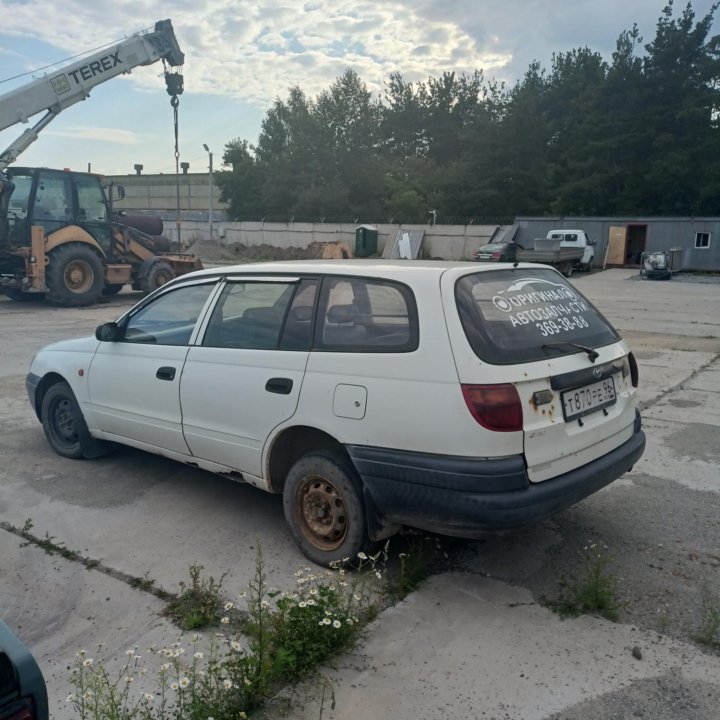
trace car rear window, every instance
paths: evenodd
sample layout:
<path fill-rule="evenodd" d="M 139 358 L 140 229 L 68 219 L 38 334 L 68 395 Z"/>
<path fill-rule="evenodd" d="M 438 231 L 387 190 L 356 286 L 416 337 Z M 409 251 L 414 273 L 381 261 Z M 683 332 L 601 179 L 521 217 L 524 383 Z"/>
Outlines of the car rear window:
<path fill-rule="evenodd" d="M 509 364 L 538 361 L 564 353 L 582 352 L 583 350 L 563 343 L 572 343 L 594 348 L 615 342 L 620 338 L 609 323 L 589 301 L 557 272 L 545 269 L 529 270 L 525 268 L 482 272 L 464 276 L 456 284 L 455 293 L 457 307 L 466 336 L 475 354 L 484 361 L 494 364 Z"/>

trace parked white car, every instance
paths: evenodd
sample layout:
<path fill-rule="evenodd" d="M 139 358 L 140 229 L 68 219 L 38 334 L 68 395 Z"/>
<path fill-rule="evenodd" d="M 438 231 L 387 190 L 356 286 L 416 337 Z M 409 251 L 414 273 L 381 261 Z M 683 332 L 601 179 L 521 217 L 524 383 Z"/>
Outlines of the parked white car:
<path fill-rule="evenodd" d="M 474 537 L 539 521 L 581 500 L 628 471 L 642 454 L 646 442 L 634 401 L 638 378 L 634 357 L 606 319 L 554 269 L 536 265 L 502 266 L 496 264 L 353 260 L 278 262 L 203 270 L 171 281 L 113 322 L 99 326 L 95 336 L 52 344 L 35 355 L 27 380 L 28 394 L 51 446 L 64 457 L 92 458 L 121 443 L 245 481 L 268 492 L 282 493 L 286 520 L 308 558 L 324 564 L 350 557 L 407 526 L 454 536 Z"/>

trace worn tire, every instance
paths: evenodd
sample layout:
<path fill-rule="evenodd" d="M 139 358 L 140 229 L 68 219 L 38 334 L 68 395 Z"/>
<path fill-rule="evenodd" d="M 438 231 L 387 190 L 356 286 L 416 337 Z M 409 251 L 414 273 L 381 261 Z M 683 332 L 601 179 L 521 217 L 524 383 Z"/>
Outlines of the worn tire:
<path fill-rule="evenodd" d="M 22 291 L 14 289 L 6 289 L 2 292 L 10 299 L 17 302 L 36 302 L 44 299 L 44 293 L 23 293 Z"/>
<path fill-rule="evenodd" d="M 98 457 L 109 451 L 109 445 L 90 436 L 85 420 L 72 390 L 66 382 L 58 382 L 50 387 L 43 397 L 40 414 L 44 432 L 48 442 L 55 452 L 64 457 L 73 459 Z"/>
<path fill-rule="evenodd" d="M 171 265 L 167 261 L 159 260 L 150 267 L 146 276 L 141 279 L 138 284 L 143 293 L 149 294 L 168 282 L 175 277 L 175 273 Z"/>
<path fill-rule="evenodd" d="M 338 454 L 324 451 L 304 455 L 293 465 L 287 476 L 283 492 L 283 502 L 285 518 L 295 539 L 306 556 L 315 563 L 327 566 L 336 562 L 355 559 L 358 553 L 369 549 L 366 514 L 362 493 L 361 481 L 347 460 Z"/>
<path fill-rule="evenodd" d="M 50 303 L 65 306 L 84 306 L 96 303 L 100 297 L 105 283 L 104 278 L 105 273 L 102 261 L 97 252 L 89 246 L 81 243 L 68 243 L 53 250 L 48 255 L 49 261 L 46 272 L 46 283 L 48 290 L 46 297 Z"/>

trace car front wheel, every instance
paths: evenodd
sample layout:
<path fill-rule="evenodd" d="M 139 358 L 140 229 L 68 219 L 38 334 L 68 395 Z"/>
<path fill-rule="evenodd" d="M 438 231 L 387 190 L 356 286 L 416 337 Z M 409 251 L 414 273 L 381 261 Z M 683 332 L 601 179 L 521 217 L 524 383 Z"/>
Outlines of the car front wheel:
<path fill-rule="evenodd" d="M 59 382 L 49 388 L 43 398 L 41 410 L 41 419 L 45 435 L 53 450 L 64 457 L 73 459 L 97 457 L 107 452 L 107 445 L 91 437 L 79 406 L 69 385 L 65 382 Z"/>
<path fill-rule="evenodd" d="M 358 553 L 368 549 L 367 525 L 360 480 L 348 461 L 338 454 L 325 452 L 318 452 L 303 456 L 293 465 L 288 474 L 283 492 L 284 513 L 292 534 L 307 557 L 315 563 L 327 566 L 332 563 L 355 559 Z"/>

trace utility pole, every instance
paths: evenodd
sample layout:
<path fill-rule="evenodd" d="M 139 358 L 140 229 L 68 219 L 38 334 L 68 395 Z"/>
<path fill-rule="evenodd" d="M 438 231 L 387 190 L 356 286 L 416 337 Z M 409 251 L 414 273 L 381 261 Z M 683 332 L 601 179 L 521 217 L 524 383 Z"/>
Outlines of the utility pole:
<path fill-rule="evenodd" d="M 209 212 L 208 216 L 209 230 L 209 236 L 211 240 L 213 236 L 213 155 L 207 144 L 202 144 L 209 157 L 209 181 L 208 188 L 209 192 L 208 196 L 209 200 Z"/>

